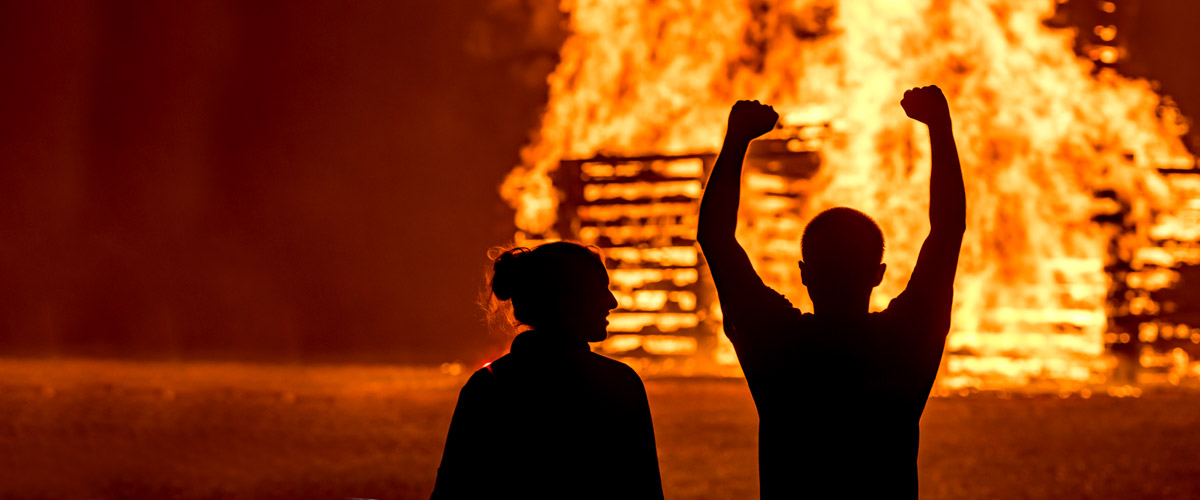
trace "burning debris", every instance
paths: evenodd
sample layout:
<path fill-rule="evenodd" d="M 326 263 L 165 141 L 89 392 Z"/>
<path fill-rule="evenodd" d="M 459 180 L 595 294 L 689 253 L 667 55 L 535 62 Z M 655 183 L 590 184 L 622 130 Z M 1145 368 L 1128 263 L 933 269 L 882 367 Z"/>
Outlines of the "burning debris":
<path fill-rule="evenodd" d="M 901 88 L 932 81 L 945 89 L 953 111 L 971 209 L 956 284 L 953 326 L 939 383 L 944 388 L 1016 386 L 1042 380 L 1070 386 L 1102 382 L 1113 366 L 1104 348 L 1149 336 L 1149 286 L 1177 282 L 1178 266 L 1199 250 L 1195 238 L 1164 236 L 1167 226 L 1195 233 L 1196 212 L 1179 211 L 1189 175 L 1160 172 L 1194 165 L 1179 139 L 1184 128 L 1146 81 L 1129 79 L 1077 56 L 1073 32 L 1046 25 L 1057 3 L 962 0 L 942 2 L 822 1 L 744 3 L 729 1 L 700 4 L 602 2 L 569 4 L 571 34 L 561 48 L 561 62 L 550 78 L 550 98 L 540 130 L 501 189 L 516 211 L 517 242 L 569 237 L 605 247 L 621 307 L 613 316 L 612 337 L 598 349 L 623 357 L 665 356 L 685 371 L 730 365 L 733 355 L 720 331 L 720 313 L 693 246 L 695 211 L 707 165 L 718 148 L 728 105 L 738 99 L 766 98 L 782 111 L 785 127 L 754 146 L 747 163 L 739 237 L 769 284 L 803 308 L 811 307 L 795 271 L 799 235 L 807 218 L 829 206 L 847 205 L 876 215 L 887 238 L 888 273 L 873 298 L 873 309 L 881 309 L 905 286 L 926 228 L 927 206 L 909 203 L 927 198 L 929 159 L 924 133 L 905 118 L 896 104 Z M 1191 327 L 1172 325 L 1170 339 L 1192 341 Z M 1122 304 L 1136 316 L 1136 326 L 1120 314 Z"/>

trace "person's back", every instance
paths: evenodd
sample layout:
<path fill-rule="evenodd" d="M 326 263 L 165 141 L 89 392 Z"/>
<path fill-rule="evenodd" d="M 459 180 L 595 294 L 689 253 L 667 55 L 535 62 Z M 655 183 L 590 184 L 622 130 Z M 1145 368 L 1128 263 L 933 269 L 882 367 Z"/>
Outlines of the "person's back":
<path fill-rule="evenodd" d="M 644 499 L 645 492 L 659 490 L 652 426 L 645 418 L 646 398 L 639 378 L 628 366 L 588 351 L 585 346 L 569 346 L 548 338 L 539 338 L 540 332 L 524 332 L 514 340 L 511 352 L 478 371 L 464 388 L 453 426 L 468 425 L 476 430 L 471 436 L 457 435 L 456 439 L 472 439 L 470 445 L 479 449 L 485 457 L 468 456 L 468 460 L 483 459 L 487 464 L 479 469 L 487 477 L 456 478 L 441 471 L 438 488 L 447 489 L 446 483 L 462 480 L 461 484 L 488 496 L 503 497 L 505 491 L 523 498 L 609 498 L 631 496 Z M 457 464 L 443 463 L 442 471 L 455 469 Z M 479 412 L 470 411 L 477 404 Z M 448 449 L 457 443 L 447 443 Z"/>
<path fill-rule="evenodd" d="M 760 475 L 762 498 L 798 497 L 915 498 L 917 494 L 916 459 L 919 438 L 918 423 L 939 364 L 949 326 L 954 274 L 965 221 L 965 197 L 945 100 L 936 86 L 908 91 L 902 104 L 909 116 L 930 125 L 934 165 L 931 180 L 931 228 L 907 289 L 882 312 L 867 313 L 871 292 L 883 277 L 883 236 L 877 225 L 865 214 L 843 207 L 822 212 L 806 227 L 802 244 L 801 273 L 816 312 L 803 313 L 761 281 L 734 236 L 740 184 L 740 166 L 750 140 L 772 129 L 777 116 L 768 106 L 742 101 L 731 111 L 729 132 L 702 199 L 698 238 L 718 289 L 727 334 L 735 348 L 760 415 Z"/>
<path fill-rule="evenodd" d="M 760 466 L 764 498 L 778 496 L 770 493 L 806 493 L 810 498 L 879 496 L 894 497 L 907 488 L 915 493 L 918 422 L 938 364 L 936 360 L 894 341 L 915 334 L 910 324 L 891 311 L 869 314 L 855 319 L 839 318 L 826 322 L 817 315 L 796 313 L 791 321 L 781 322 L 778 331 L 792 338 L 760 343 L 737 341 L 738 354 L 760 413 Z"/>
<path fill-rule="evenodd" d="M 587 342 L 604 339 L 607 311 L 616 305 L 607 287 L 607 275 L 600 260 L 586 248 L 568 243 L 555 243 L 499 260 L 493 285 L 497 298 L 512 300 L 518 321 L 538 328 L 518 334 L 509 353 L 474 373 L 462 390 L 451 425 L 432 498 L 662 498 L 654 437 L 645 391 L 639 376 L 625 364 L 590 352 Z M 513 291 L 504 284 L 505 263 L 524 263 Z M 583 271 L 550 258 L 571 255 L 567 262 L 584 262 Z"/>

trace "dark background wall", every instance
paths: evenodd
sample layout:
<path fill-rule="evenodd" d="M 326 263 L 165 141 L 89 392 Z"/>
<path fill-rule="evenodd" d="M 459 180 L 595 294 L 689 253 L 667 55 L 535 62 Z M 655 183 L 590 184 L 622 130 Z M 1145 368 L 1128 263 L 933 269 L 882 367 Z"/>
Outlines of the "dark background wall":
<path fill-rule="evenodd" d="M 514 164 L 546 98 L 544 81 L 563 35 L 554 1 L 468 0 L 449 2 L 339 1 L 294 2 L 0 2 L 0 355 L 77 355 L 126 357 L 409 362 L 475 361 L 495 354 L 508 340 L 487 334 L 475 303 L 489 247 L 511 239 L 511 213 L 497 196 L 497 185 Z M 1200 69 L 1192 52 L 1199 46 L 1196 3 L 1185 0 L 1143 3 L 1131 49 L 1136 75 L 1159 79 L 1190 116 L 1200 116 Z"/>
<path fill-rule="evenodd" d="M 1192 0 L 1062 0 L 1050 25 L 1072 27 L 1077 30 L 1077 50 L 1086 55 L 1093 45 L 1115 45 L 1122 48 L 1121 57 L 1112 66 L 1124 75 L 1148 79 L 1158 82 L 1158 92 L 1170 97 L 1194 122 L 1184 141 L 1193 152 L 1200 152 L 1200 121 L 1196 121 L 1200 107 L 1200 63 L 1194 53 L 1200 45 L 1200 3 Z M 1111 26 L 1117 28 L 1115 39 L 1104 41 L 1094 29 L 1098 26 Z M 1111 4 L 1111 10 L 1104 9 L 1105 4 Z"/>
<path fill-rule="evenodd" d="M 487 263 L 486 250 L 511 238 L 511 213 L 497 195 L 497 185 L 514 164 L 545 100 L 544 75 L 552 68 L 558 17 L 554 10 L 482 2 L 54 2 L 0 3 L 0 201 L 0 354 L 63 354 L 121 356 L 436 362 L 481 356 L 507 342 L 487 335 L 474 302 Z"/>

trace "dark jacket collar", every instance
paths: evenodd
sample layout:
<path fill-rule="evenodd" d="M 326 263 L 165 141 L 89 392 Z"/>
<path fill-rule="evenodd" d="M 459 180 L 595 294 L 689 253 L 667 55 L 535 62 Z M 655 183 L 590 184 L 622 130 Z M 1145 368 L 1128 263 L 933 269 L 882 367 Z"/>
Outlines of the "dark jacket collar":
<path fill-rule="evenodd" d="M 520 333 L 514 339 L 510 349 L 511 353 L 532 353 L 539 352 L 544 353 L 567 352 L 590 352 L 590 348 L 587 343 L 576 340 L 561 332 L 531 330 Z"/>

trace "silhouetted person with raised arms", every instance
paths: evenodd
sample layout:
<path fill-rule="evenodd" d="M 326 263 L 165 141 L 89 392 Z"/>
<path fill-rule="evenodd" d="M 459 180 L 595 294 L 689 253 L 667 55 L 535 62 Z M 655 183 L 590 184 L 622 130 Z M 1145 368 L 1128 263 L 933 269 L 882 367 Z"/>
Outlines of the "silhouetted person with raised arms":
<path fill-rule="evenodd" d="M 601 257 L 591 249 L 571 242 L 554 242 L 531 249 L 515 248 L 495 258 L 490 286 L 496 301 L 511 301 L 515 320 L 531 328 L 515 337 L 510 352 L 474 373 L 462 390 L 451 423 L 432 499 L 537 499 L 606 498 L 663 499 L 653 427 L 643 382 L 628 365 L 591 352 L 588 343 L 606 339 L 607 313 L 618 305 L 609 288 L 609 278 Z"/>
<path fill-rule="evenodd" d="M 917 498 L 918 423 L 937 372 L 950 324 L 954 276 L 965 225 L 965 193 L 947 103 L 939 88 L 930 86 L 906 91 L 901 104 L 908 116 L 928 125 L 932 148 L 930 230 L 906 289 L 881 312 L 869 313 L 869 298 L 885 272 L 883 233 L 870 217 L 845 206 L 821 212 L 808 224 L 802 237 L 800 271 L 816 311 L 804 314 L 761 281 L 735 237 L 742 163 L 750 141 L 773 129 L 778 116 L 769 106 L 740 100 L 731 111 L 724 146 L 712 172 L 701 203 L 698 239 L 717 287 L 728 336 L 733 343 L 760 416 L 759 468 L 762 498 Z"/>

